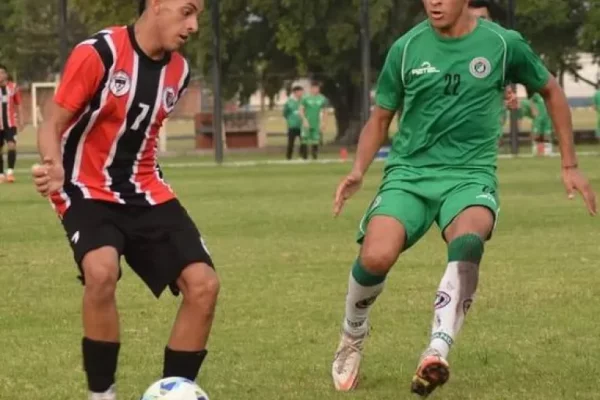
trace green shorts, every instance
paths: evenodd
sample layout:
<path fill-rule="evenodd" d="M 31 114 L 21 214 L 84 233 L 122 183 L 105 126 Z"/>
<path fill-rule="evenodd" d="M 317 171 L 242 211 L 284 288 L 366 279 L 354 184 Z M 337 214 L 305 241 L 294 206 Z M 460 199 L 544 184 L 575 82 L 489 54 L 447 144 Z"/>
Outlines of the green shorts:
<path fill-rule="evenodd" d="M 537 136 L 551 136 L 552 134 L 552 121 L 549 119 L 543 118 L 545 119 L 534 120 L 532 128 L 532 133 Z"/>
<path fill-rule="evenodd" d="M 321 134 L 320 129 L 318 128 L 304 128 L 302 129 L 301 138 L 301 143 L 306 144 L 310 144 L 314 145 L 316 144 L 320 144 Z"/>
<path fill-rule="evenodd" d="M 472 206 L 480 206 L 487 207 L 493 213 L 495 221 L 494 228 L 496 224 L 500 207 L 495 174 L 476 170 L 458 172 L 415 170 L 404 168 L 397 168 L 386 173 L 378 192 L 361 221 L 357 238 L 358 243 L 362 243 L 366 232 L 366 228 L 371 218 L 377 215 L 391 216 L 401 222 L 406 231 L 405 250 L 417 243 L 427 232 L 435 221 L 442 233 L 462 211 Z"/>

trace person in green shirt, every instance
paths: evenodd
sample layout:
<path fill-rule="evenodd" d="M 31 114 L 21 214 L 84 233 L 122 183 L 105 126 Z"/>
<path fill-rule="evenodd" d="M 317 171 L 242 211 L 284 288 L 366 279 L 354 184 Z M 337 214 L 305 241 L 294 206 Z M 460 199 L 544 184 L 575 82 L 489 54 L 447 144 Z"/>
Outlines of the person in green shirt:
<path fill-rule="evenodd" d="M 581 192 L 590 214 L 596 214 L 595 195 L 587 180 L 579 170 L 573 140 L 570 109 L 561 87 L 520 34 L 469 13 L 468 0 L 423 0 L 428 18 L 398 39 L 390 49 L 377 83 L 376 106 L 360 136 L 352 171 L 340 182 L 335 194 L 333 214 L 338 215 L 349 198 L 359 190 L 364 176 L 385 139 L 391 122 L 397 113 L 401 114 L 398 133 L 393 137 L 392 148 L 386 162 L 380 187 L 361 221 L 357 239 L 361 248 L 350 272 L 341 337 L 331 369 L 336 390 L 347 391 L 356 388 L 364 345 L 369 329 L 369 312 L 384 287 L 386 276 L 400 255 L 418 242 L 435 222 L 440 228 L 442 238 L 447 244 L 447 265 L 436 295 L 430 343 L 420 357 L 411 385 L 411 392 L 425 397 L 447 382 L 449 375 L 448 355 L 474 299 L 485 242 L 490 239 L 497 221 L 500 203 L 496 171 L 498 151 L 497 141 L 507 82 L 519 83 L 543 96 L 555 123 L 561 146 L 561 166 L 563 182 L 569 194 Z"/>
<path fill-rule="evenodd" d="M 292 93 L 284 106 L 283 115 L 286 120 L 288 131 L 288 138 L 286 154 L 287 160 L 291 160 L 293 153 L 294 146 L 296 138 L 301 136 L 302 123 L 302 119 L 300 115 L 300 109 L 303 92 L 303 86 L 294 86 L 292 89 Z"/>
<path fill-rule="evenodd" d="M 322 134 L 324 130 L 326 114 L 325 109 L 327 106 L 327 99 L 321 94 L 320 82 L 313 81 L 311 84 L 310 93 L 302 99 L 300 111 L 303 121 L 303 128 L 301 138 L 302 145 L 301 150 L 304 159 L 308 159 L 308 146 L 310 146 L 313 160 L 318 158 L 318 149 L 322 139 Z"/>
<path fill-rule="evenodd" d="M 548 140 L 552 140 L 552 122 L 548 113 L 548 110 L 542 97 L 539 93 L 534 93 L 531 97 L 530 107 L 531 109 L 531 114 L 533 118 L 532 131 L 533 138 L 535 143 L 543 143 Z"/>
<path fill-rule="evenodd" d="M 600 140 L 600 82 L 594 95 L 594 104 L 596 112 L 597 117 L 596 138 Z"/>

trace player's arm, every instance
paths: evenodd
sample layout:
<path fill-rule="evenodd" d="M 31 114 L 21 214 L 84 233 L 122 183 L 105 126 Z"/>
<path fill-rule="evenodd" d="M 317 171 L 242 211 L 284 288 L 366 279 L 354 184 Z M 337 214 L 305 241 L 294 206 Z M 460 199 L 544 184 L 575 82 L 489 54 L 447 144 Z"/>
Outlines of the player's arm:
<path fill-rule="evenodd" d="M 305 99 L 302 99 L 299 109 L 299 114 L 303 122 L 304 127 L 308 128 L 309 126 L 309 122 L 306 115 Z"/>
<path fill-rule="evenodd" d="M 339 214 L 346 200 L 356 192 L 360 187 L 364 176 L 374 159 L 376 154 L 386 137 L 392 120 L 397 111 L 402 107 L 404 95 L 403 71 L 401 67 L 402 61 L 403 44 L 402 39 L 394 43 L 387 56 L 386 61 L 378 79 L 375 106 L 365 126 L 361 132 L 352 171 L 339 184 L 335 194 L 334 207 L 334 216 Z"/>
<path fill-rule="evenodd" d="M 404 94 L 404 83 L 402 77 L 403 73 L 401 68 L 403 47 L 400 42 L 396 42 L 390 50 L 387 56 L 386 61 L 378 79 L 375 102 L 375 106 L 368 121 L 362 131 L 359 140 L 356 157 L 353 169 L 353 173 L 358 173 L 362 176 L 366 173 L 376 154 L 386 138 L 388 134 L 390 124 L 398 110 L 402 107 Z"/>
<path fill-rule="evenodd" d="M 512 31 L 509 40 L 510 46 L 509 50 L 508 75 L 516 81 L 525 85 L 530 90 L 540 93 L 544 99 L 558 138 L 561 156 L 563 183 L 571 199 L 575 190 L 582 194 L 590 214 L 595 215 L 596 211 L 596 197 L 587 180 L 579 171 L 577 157 L 575 151 L 571 111 L 566 96 L 556 80 L 549 72 L 539 57 L 518 33 Z"/>
<path fill-rule="evenodd" d="M 56 95 L 45 111 L 44 121 L 38 130 L 38 149 L 42 160 L 52 160 L 58 162 L 62 159 L 60 142 L 62 134 L 75 117 L 82 111 L 97 89 L 104 73 L 104 67 L 95 49 L 89 45 L 80 45 L 74 50 L 66 64 Z"/>
<path fill-rule="evenodd" d="M 24 117 L 21 96 L 19 87 L 17 86 L 15 91 L 14 98 L 14 102 L 17 107 L 16 106 L 17 112 L 17 125 L 19 130 L 23 130 Z"/>
<path fill-rule="evenodd" d="M 64 172 L 62 164 L 61 138 L 63 133 L 81 112 L 89 102 L 99 86 L 104 73 L 104 67 L 95 49 L 89 45 L 80 45 L 73 51 L 68 60 L 57 92 L 53 100 L 46 108 L 43 122 L 37 132 L 37 141 L 38 149 L 43 166 L 34 166 L 33 171 L 34 181 L 38 190 L 42 195 L 47 196 L 57 191 L 62 187 L 64 180 Z"/>

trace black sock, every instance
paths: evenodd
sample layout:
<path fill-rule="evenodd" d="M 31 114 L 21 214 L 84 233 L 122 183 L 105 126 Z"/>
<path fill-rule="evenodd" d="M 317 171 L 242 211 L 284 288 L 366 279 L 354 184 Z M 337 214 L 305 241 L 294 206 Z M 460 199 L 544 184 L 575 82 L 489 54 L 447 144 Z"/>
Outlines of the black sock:
<path fill-rule="evenodd" d="M 115 382 L 115 375 L 117 367 L 117 363 L 120 343 L 97 341 L 89 339 L 84 337 L 82 341 L 82 345 L 84 369 L 87 375 L 88 387 L 91 392 L 98 393 L 106 392 Z"/>
<path fill-rule="evenodd" d="M 8 168 L 10 169 L 14 169 L 16 162 L 16 150 L 8 150 Z"/>
<path fill-rule="evenodd" d="M 4 159 L 2 149 L 2 147 L 0 147 L 0 174 L 3 174 L 4 172 Z"/>
<path fill-rule="evenodd" d="M 166 346 L 164 354 L 163 378 L 170 377 L 180 377 L 195 381 L 203 361 L 207 354 L 207 350 L 195 351 L 175 351 Z"/>

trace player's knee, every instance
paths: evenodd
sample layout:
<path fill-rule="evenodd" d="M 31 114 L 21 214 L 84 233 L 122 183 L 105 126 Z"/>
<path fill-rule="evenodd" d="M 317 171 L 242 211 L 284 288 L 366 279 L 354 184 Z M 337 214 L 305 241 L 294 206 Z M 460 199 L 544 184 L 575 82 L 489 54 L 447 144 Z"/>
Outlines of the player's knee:
<path fill-rule="evenodd" d="M 448 244 L 448 258 L 449 262 L 471 262 L 477 264 L 480 262 L 484 251 L 484 242 L 480 236 L 474 233 L 467 233 L 456 238 Z"/>
<path fill-rule="evenodd" d="M 15 150 L 16 148 L 16 142 L 15 142 L 9 141 L 11 142 L 7 142 L 7 146 L 8 150 Z"/>
<path fill-rule="evenodd" d="M 199 264 L 192 267 L 188 267 L 184 274 L 181 275 L 182 283 L 181 287 L 185 302 L 193 306 L 204 309 L 211 313 L 215 306 L 220 289 L 220 282 L 216 273 L 213 269 L 203 264 Z"/>
<path fill-rule="evenodd" d="M 387 274 L 397 259 L 397 253 L 391 249 L 387 249 L 383 246 L 372 246 L 365 246 L 361 249 L 360 258 L 361 264 L 367 271 L 377 275 L 383 275 Z"/>
<path fill-rule="evenodd" d="M 99 259 L 86 263 L 84 266 L 85 292 L 93 299 L 98 302 L 110 301 L 114 297 L 119 274 L 119 267 L 114 261 Z"/>

